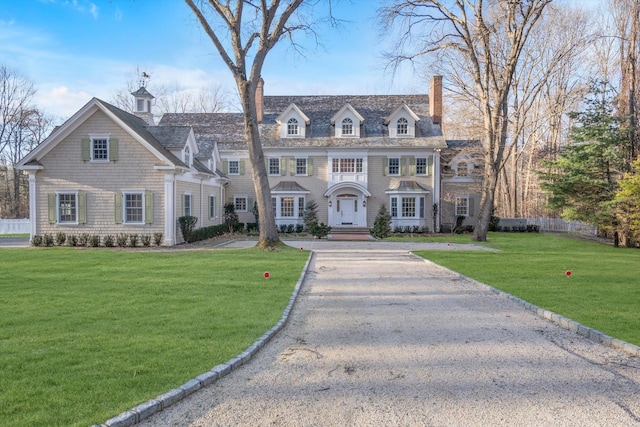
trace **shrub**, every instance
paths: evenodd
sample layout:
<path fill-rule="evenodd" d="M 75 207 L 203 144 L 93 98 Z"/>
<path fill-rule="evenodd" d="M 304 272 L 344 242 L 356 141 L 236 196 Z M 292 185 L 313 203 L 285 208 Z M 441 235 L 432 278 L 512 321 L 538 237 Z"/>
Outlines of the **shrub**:
<path fill-rule="evenodd" d="M 295 232 L 298 233 L 302 233 L 304 230 L 304 225 L 302 224 L 296 224 L 295 227 Z"/>
<path fill-rule="evenodd" d="M 130 234 L 129 237 L 129 243 L 130 247 L 136 247 L 138 243 L 139 239 L 139 238 L 138 234 Z"/>
<path fill-rule="evenodd" d="M 310 200 L 306 202 L 303 213 L 304 230 L 309 232 L 313 226 L 317 225 L 318 221 L 317 214 L 317 204 L 314 200 Z"/>
<path fill-rule="evenodd" d="M 163 238 L 163 233 L 157 232 L 153 234 L 153 239 L 156 246 L 160 246 L 162 242 Z"/>
<path fill-rule="evenodd" d="M 540 226 L 536 224 L 528 224 L 527 227 L 527 231 L 530 232 L 539 232 Z"/>
<path fill-rule="evenodd" d="M 145 247 L 149 247 L 151 243 L 151 236 L 147 234 L 141 236 L 141 242 Z"/>
<path fill-rule="evenodd" d="M 96 247 L 100 246 L 100 236 L 98 235 L 91 235 L 89 239 L 89 245 L 92 247 Z"/>
<path fill-rule="evenodd" d="M 375 219 L 373 228 L 371 229 L 371 233 L 375 238 L 379 239 L 383 239 L 389 236 L 391 232 L 391 217 L 385 205 L 386 204 L 382 204 L 379 209 Z"/>
<path fill-rule="evenodd" d="M 462 224 L 465 219 L 465 216 L 460 215 L 456 217 L 456 224 L 453 231 L 454 233 L 459 234 L 463 233 L 465 230 Z"/>
<path fill-rule="evenodd" d="M 198 220 L 198 218 L 194 216 L 182 216 L 178 218 L 179 225 L 185 242 L 190 243 L 192 242 L 191 236 Z"/>
<path fill-rule="evenodd" d="M 68 238 L 68 245 L 74 247 L 78 245 L 78 236 L 74 235 L 69 235 Z"/>
<path fill-rule="evenodd" d="M 224 207 L 224 224 L 226 224 L 229 232 L 234 232 L 239 220 L 238 216 L 235 211 L 235 205 L 232 203 L 227 203 Z"/>
<path fill-rule="evenodd" d="M 79 245 L 82 246 L 87 246 L 88 244 L 90 235 L 87 233 L 82 233 L 79 238 Z"/>
<path fill-rule="evenodd" d="M 63 232 L 57 232 L 55 238 L 56 244 L 60 246 L 63 246 L 66 241 L 67 237 L 65 233 Z"/>
<path fill-rule="evenodd" d="M 115 243 L 115 236 L 111 235 L 105 235 L 103 241 L 105 247 L 114 247 Z"/>
<path fill-rule="evenodd" d="M 331 227 L 323 223 L 317 224 L 319 223 L 315 223 L 312 227 L 310 231 L 311 234 L 315 237 L 316 237 L 320 239 L 327 236 L 331 230 Z"/>
<path fill-rule="evenodd" d="M 216 225 L 205 227 L 198 229 L 194 230 L 192 237 L 193 241 L 200 241 L 219 236 L 224 234 L 228 229 L 226 224 L 219 224 L 221 225 Z"/>
<path fill-rule="evenodd" d="M 247 232 L 251 232 L 258 231 L 258 223 L 247 223 L 246 226 L 246 230 Z"/>
<path fill-rule="evenodd" d="M 293 224 L 288 224 L 286 230 L 287 233 L 293 233 L 295 229 L 295 225 Z"/>
<path fill-rule="evenodd" d="M 128 237 L 128 235 L 123 233 L 119 233 L 116 238 L 116 242 L 117 246 L 121 247 L 125 247 L 127 243 Z"/>
<path fill-rule="evenodd" d="M 43 243 L 43 237 L 39 235 L 34 235 L 31 240 L 31 244 L 34 246 L 38 247 L 42 245 Z"/>
<path fill-rule="evenodd" d="M 48 247 L 53 246 L 54 242 L 54 238 L 52 234 L 46 233 L 45 233 L 43 237 L 43 244 Z"/>
<path fill-rule="evenodd" d="M 280 224 L 278 227 L 278 231 L 281 233 L 286 233 L 287 231 L 287 225 L 285 224 Z"/>

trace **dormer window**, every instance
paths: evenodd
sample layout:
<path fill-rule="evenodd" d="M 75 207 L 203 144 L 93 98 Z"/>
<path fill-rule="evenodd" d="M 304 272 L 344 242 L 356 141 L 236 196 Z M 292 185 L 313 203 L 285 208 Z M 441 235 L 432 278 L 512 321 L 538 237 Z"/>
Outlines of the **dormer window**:
<path fill-rule="evenodd" d="M 462 177 L 466 177 L 468 174 L 468 167 L 466 162 L 459 162 L 456 169 L 456 176 Z"/>
<path fill-rule="evenodd" d="M 188 146 L 185 146 L 184 150 L 183 151 L 183 161 L 189 166 L 191 166 L 191 155 L 190 150 Z"/>
<path fill-rule="evenodd" d="M 352 119 L 347 117 L 342 122 L 342 136 L 354 136 L 353 121 Z"/>
<path fill-rule="evenodd" d="M 408 135 L 408 121 L 406 118 L 402 117 L 397 120 L 397 135 L 400 136 L 404 135 Z"/>
<path fill-rule="evenodd" d="M 299 135 L 299 127 L 298 120 L 294 118 L 290 118 L 287 123 L 287 135 L 291 136 L 295 136 Z"/>

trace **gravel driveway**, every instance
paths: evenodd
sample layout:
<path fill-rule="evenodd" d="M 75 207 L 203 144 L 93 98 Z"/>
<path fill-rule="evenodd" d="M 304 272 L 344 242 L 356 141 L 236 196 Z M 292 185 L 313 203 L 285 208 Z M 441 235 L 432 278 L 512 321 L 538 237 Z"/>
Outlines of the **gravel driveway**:
<path fill-rule="evenodd" d="M 224 378 L 140 423 L 147 426 L 451 426 L 488 425 L 587 426 L 640 426 L 640 360 L 591 341 L 543 319 L 515 303 L 391 245 L 367 247 L 348 245 L 319 245 L 289 322 L 251 361 Z"/>

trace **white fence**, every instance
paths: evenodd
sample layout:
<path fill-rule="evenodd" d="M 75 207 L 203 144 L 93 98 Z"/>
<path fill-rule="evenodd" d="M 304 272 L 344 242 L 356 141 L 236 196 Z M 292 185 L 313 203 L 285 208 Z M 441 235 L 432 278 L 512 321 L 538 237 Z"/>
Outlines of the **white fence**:
<path fill-rule="evenodd" d="M 29 219 L 0 219 L 0 234 L 22 234 L 30 232 L 30 223 Z"/>
<path fill-rule="evenodd" d="M 598 228 L 592 225 L 577 221 L 568 221 L 557 218 L 500 218 L 499 226 L 515 227 L 518 226 L 535 225 L 539 226 L 540 231 L 563 232 L 572 232 L 595 236 L 598 232 Z"/>

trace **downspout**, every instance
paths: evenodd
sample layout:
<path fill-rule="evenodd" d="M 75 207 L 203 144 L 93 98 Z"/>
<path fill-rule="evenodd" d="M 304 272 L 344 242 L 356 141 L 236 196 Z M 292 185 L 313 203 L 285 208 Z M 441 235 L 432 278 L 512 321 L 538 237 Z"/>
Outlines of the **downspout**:
<path fill-rule="evenodd" d="M 36 189 L 36 171 L 29 171 L 29 205 L 30 227 L 30 241 L 37 233 L 37 209 L 36 202 L 37 204 Z"/>
<path fill-rule="evenodd" d="M 433 199 L 433 203 L 437 203 L 438 207 L 438 214 L 436 218 L 436 230 L 432 230 L 435 234 L 440 228 L 442 207 L 441 198 L 441 184 L 440 161 L 440 156 L 441 150 L 439 149 L 434 150 L 433 175 L 433 186 L 434 190 Z"/>

